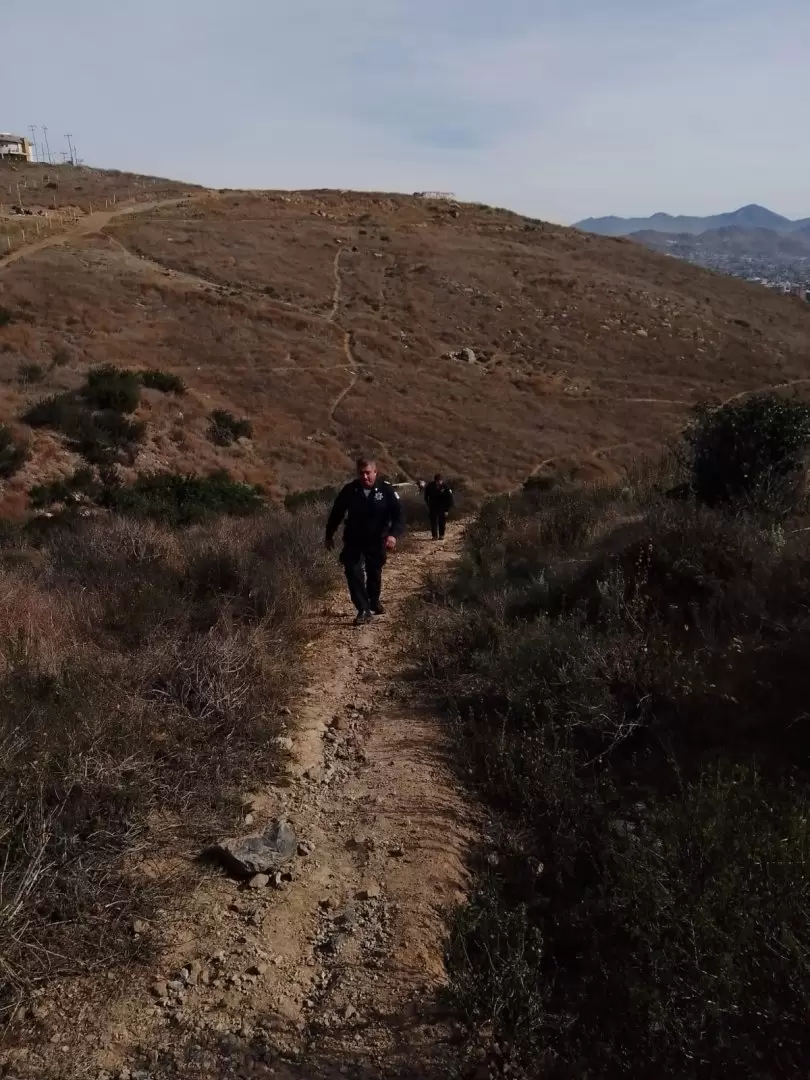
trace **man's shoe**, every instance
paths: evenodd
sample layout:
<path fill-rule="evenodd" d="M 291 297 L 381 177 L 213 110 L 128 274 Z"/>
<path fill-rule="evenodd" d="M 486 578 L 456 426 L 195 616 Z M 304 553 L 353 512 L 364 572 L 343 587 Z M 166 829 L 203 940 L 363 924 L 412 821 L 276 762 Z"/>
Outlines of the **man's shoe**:
<path fill-rule="evenodd" d="M 372 614 L 376 616 L 381 616 L 385 614 L 385 607 L 379 603 L 372 608 Z"/>
<path fill-rule="evenodd" d="M 354 625 L 359 626 L 364 625 L 371 621 L 372 615 L 370 611 L 360 611 L 357 615 L 354 621 Z"/>

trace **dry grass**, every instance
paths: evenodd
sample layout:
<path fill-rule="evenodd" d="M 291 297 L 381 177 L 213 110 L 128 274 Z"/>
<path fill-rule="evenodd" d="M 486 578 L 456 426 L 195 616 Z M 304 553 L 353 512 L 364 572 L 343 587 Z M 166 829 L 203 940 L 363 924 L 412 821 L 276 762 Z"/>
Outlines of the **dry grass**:
<path fill-rule="evenodd" d="M 44 251 L 0 273 L 0 302 L 22 316 L 0 332 L 0 377 L 8 383 L 0 421 L 14 419 L 31 395 L 9 380 L 21 362 L 48 364 L 55 350 L 69 348 L 73 362 L 48 376 L 55 389 L 77 383 L 89 364 L 111 361 L 133 368 L 158 367 L 184 378 L 190 390 L 182 402 L 144 397 L 150 435 L 141 457 L 148 468 L 226 467 L 238 478 L 260 483 L 277 494 L 342 480 L 350 453 L 371 446 L 388 474 L 430 475 L 437 468 L 493 491 L 514 486 L 533 470 L 590 478 L 613 478 L 641 451 L 652 451 L 679 428 L 692 403 L 810 377 L 805 346 L 810 311 L 799 302 L 659 256 L 627 241 L 591 237 L 480 206 L 451 207 L 403 196 L 324 193 L 211 193 L 111 223 L 105 234 Z M 213 446 L 206 438 L 207 417 L 216 408 L 252 419 L 253 439 L 231 448 Z M 71 469 L 48 439 L 37 442 L 26 481 Z M 130 179 L 92 173 L 94 182 L 126 188 Z M 480 361 L 471 365 L 447 355 L 467 345 Z M 336 253 L 341 286 L 334 312 Z"/>
<path fill-rule="evenodd" d="M 32 532 L 7 528 L 0 553 L 0 1019 L 7 1018 L 32 988 L 54 977 L 115 965 L 144 951 L 131 929 L 134 916 L 149 918 L 162 884 L 137 872 L 145 860 L 206 844 L 239 821 L 240 796 L 277 775 L 281 760 L 270 740 L 284 728 L 279 709 L 296 683 L 294 660 L 307 604 L 330 583 L 332 570 L 321 550 L 322 522 L 310 511 L 293 516 L 280 511 L 241 521 L 224 520 L 178 533 L 158 524 L 110 516 Z"/>

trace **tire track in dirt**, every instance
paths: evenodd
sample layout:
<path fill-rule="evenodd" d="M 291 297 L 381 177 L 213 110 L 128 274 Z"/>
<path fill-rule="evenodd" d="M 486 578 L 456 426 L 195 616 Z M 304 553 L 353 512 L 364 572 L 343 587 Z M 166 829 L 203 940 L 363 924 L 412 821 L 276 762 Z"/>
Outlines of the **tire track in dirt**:
<path fill-rule="evenodd" d="M 244 798 L 258 830 L 276 815 L 289 818 L 302 845 L 282 888 L 246 889 L 218 874 L 207 877 L 166 919 L 165 944 L 146 976 L 95 981 L 96 997 L 85 982 L 72 1006 L 63 998 L 53 1016 L 59 1035 L 33 1049 L 24 1069 L 17 1060 L 12 1071 L 23 1080 L 41 1077 L 56 1059 L 60 1078 L 117 1076 L 144 1070 L 150 1079 L 273 1076 L 281 1080 L 335 1080 L 339 1077 L 446 1077 L 455 1054 L 451 1033 L 437 1002 L 444 980 L 445 911 L 466 895 L 468 853 L 482 827 L 476 811 L 461 791 L 450 768 L 451 750 L 442 724 L 406 668 L 408 610 L 429 570 L 447 568 L 458 554 L 463 529 L 455 525 L 442 545 L 416 535 L 407 549 L 391 558 L 384 579 L 387 615 L 360 629 L 351 627 L 348 599 L 341 588 L 325 610 L 311 618 L 303 698 L 288 726 L 293 741 L 288 783 Z"/>

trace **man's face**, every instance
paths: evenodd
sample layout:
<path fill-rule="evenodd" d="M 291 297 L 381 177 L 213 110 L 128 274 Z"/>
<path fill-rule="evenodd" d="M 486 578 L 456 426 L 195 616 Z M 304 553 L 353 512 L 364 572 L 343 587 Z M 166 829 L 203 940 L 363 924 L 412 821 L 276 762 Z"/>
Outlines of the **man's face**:
<path fill-rule="evenodd" d="M 377 469 L 375 463 L 371 462 L 358 468 L 358 477 L 363 487 L 369 489 L 374 486 L 377 476 Z"/>

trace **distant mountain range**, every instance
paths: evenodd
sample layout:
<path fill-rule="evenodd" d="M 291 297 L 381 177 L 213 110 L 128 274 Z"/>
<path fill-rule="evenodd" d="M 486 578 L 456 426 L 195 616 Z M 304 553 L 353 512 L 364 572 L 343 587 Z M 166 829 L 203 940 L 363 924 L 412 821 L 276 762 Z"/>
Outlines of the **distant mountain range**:
<path fill-rule="evenodd" d="M 653 250 L 674 254 L 692 261 L 700 261 L 699 256 L 705 254 L 746 257 L 794 259 L 810 257 L 810 223 L 790 231 L 778 231 L 767 228 L 745 228 L 737 226 L 729 226 L 707 230 L 698 234 L 688 233 L 673 234 L 658 230 L 645 230 L 632 233 L 631 238 Z"/>
<path fill-rule="evenodd" d="M 605 236 L 628 236 L 641 232 L 650 232 L 681 235 L 687 234 L 696 235 L 719 229 L 732 228 L 766 230 L 777 233 L 791 233 L 802 230 L 810 230 L 810 218 L 791 220 L 755 203 L 734 211 L 706 217 L 675 216 L 665 213 L 657 213 L 647 218 L 624 218 L 612 216 L 597 218 L 588 218 L 576 223 L 574 227 L 583 231 Z"/>

